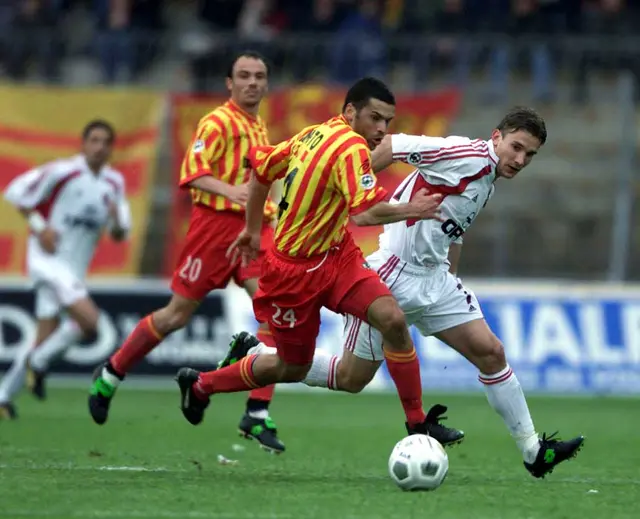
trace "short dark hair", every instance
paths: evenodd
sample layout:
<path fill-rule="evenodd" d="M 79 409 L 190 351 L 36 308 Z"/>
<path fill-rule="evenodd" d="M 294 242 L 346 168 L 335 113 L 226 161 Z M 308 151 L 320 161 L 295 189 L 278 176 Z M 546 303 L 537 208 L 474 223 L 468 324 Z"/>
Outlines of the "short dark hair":
<path fill-rule="evenodd" d="M 394 95 L 384 82 L 378 79 L 371 77 L 366 77 L 357 81 L 349 90 L 346 95 L 342 110 L 344 111 L 348 104 L 352 104 L 358 111 L 369 103 L 370 99 L 376 99 L 391 105 L 396 104 Z"/>
<path fill-rule="evenodd" d="M 545 144 L 547 137 L 547 131 L 545 122 L 541 115 L 537 113 L 534 109 L 522 106 L 516 106 L 509 110 L 497 127 L 502 134 L 515 132 L 521 130 L 529 133 L 540 141 L 541 145 Z"/>
<path fill-rule="evenodd" d="M 93 130 L 97 129 L 101 129 L 105 131 L 109 134 L 109 141 L 111 145 L 115 141 L 116 135 L 114 127 L 108 122 L 104 120 L 100 119 L 96 119 L 89 122 L 84 128 L 82 132 L 82 140 L 85 141 L 89 136 Z"/>
<path fill-rule="evenodd" d="M 233 78 L 233 72 L 235 65 L 240 58 L 244 57 L 262 61 L 265 65 L 268 76 L 269 70 L 269 65 L 266 59 L 263 55 L 256 51 L 252 50 L 245 50 L 236 54 L 229 63 L 226 78 Z"/>

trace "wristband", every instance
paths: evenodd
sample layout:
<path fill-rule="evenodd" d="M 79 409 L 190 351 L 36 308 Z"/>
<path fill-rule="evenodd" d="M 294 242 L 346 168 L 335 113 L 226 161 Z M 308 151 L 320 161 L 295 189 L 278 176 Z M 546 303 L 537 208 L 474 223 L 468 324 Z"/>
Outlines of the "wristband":
<path fill-rule="evenodd" d="M 35 234 L 39 234 L 47 228 L 47 222 L 39 212 L 34 211 L 29 214 L 28 223 L 30 228 Z"/>

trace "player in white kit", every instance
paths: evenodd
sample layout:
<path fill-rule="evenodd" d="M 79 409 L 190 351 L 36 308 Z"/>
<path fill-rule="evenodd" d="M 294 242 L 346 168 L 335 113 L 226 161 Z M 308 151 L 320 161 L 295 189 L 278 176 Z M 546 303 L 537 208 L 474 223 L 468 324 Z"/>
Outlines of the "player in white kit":
<path fill-rule="evenodd" d="M 528 165 L 546 140 L 547 132 L 543 119 L 531 109 L 517 107 L 508 112 L 487 141 L 455 136 L 444 138 L 390 134 L 372 153 L 373 169 L 378 172 L 396 161 L 405 162 L 417 168 L 397 188 L 392 198 L 396 203 L 405 203 L 422 188 L 445 195 L 441 205 L 442 221 L 432 220 L 408 221 L 385 225 L 378 250 L 366 259 L 388 286 L 404 312 L 408 323 L 417 327 L 422 335 L 436 337 L 460 353 L 477 367 L 490 404 L 503 419 L 522 453 L 525 467 L 534 477 L 544 477 L 559 463 L 574 456 L 584 441 L 582 435 L 566 442 L 536 433 L 521 386 L 507 362 L 503 346 L 487 325 L 476 297 L 456 276 L 463 235 L 492 196 L 497 178 L 513 178 Z M 351 316 L 345 317 L 344 355 L 340 358 L 317 349 L 305 384 L 356 393 L 362 390 L 373 378 L 385 356 L 381 334 L 366 323 Z M 255 341 L 248 354 L 272 352 Z"/>
<path fill-rule="evenodd" d="M 94 120 L 83 129 L 81 154 L 49 163 L 24 173 L 13 180 L 4 193 L 6 200 L 13 205 L 26 217 L 30 230 L 27 254 L 27 271 L 35 287 L 35 315 L 37 319 L 37 331 L 34 347 L 19 353 L 0 385 L 0 418 L 15 418 L 17 414 L 12 400 L 23 384 L 27 372 L 29 389 L 39 400 L 46 397 L 44 378 L 51 363 L 78 341 L 96 336 L 99 310 L 89 295 L 85 283 L 85 276 L 101 235 L 107 229 L 115 240 L 120 241 L 126 238 L 131 222 L 129 206 L 125 197 L 125 188 L 123 176 L 107 164 L 111 154 L 115 137 L 114 129 L 106 121 Z"/>

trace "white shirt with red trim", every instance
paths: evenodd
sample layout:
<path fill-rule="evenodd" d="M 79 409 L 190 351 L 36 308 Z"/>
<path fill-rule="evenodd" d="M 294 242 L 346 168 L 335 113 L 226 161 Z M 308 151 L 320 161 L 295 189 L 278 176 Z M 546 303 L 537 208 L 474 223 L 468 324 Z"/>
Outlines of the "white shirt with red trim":
<path fill-rule="evenodd" d="M 119 214 L 128 214 L 128 205 L 125 195 L 125 183 L 122 174 L 109 166 L 104 166 L 98 174 L 94 173 L 87 164 L 84 155 L 77 155 L 72 157 L 54 161 L 31 170 L 15 178 L 5 190 L 5 198 L 16 207 L 40 212 L 50 227 L 57 231 L 59 238 L 57 249 L 54 255 L 46 253 L 41 247 L 36 237 L 32 234 L 28 240 L 27 259 L 28 263 L 52 260 L 61 261 L 80 277 L 84 277 L 95 252 L 98 240 L 105 229 L 113 224 L 110 217 L 109 208 L 113 202 L 119 207 Z M 120 222 L 127 228 L 129 222 Z"/>
<path fill-rule="evenodd" d="M 498 160 L 492 141 L 474 140 L 464 137 L 452 136 L 446 138 L 392 134 L 392 152 L 394 161 L 405 162 L 418 168 L 402 182 L 392 196 L 391 203 L 406 203 L 422 188 L 426 188 L 432 193 L 441 193 L 445 196 L 441 206 L 444 222 L 433 220 L 410 220 L 386 225 L 379 241 L 380 248 L 394 254 L 402 260 L 415 265 L 438 265 L 449 266 L 448 257 L 450 243 L 461 243 L 463 235 L 493 194 Z"/>

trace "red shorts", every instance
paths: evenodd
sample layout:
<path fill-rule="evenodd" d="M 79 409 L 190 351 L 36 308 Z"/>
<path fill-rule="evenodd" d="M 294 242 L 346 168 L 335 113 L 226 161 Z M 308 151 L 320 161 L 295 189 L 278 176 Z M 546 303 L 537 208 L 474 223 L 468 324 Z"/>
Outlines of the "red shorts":
<path fill-rule="evenodd" d="M 226 287 L 231 279 L 241 286 L 248 279 L 259 277 L 261 266 L 265 251 L 273 242 L 273 229 L 267 225 L 263 228 L 260 257 L 245 268 L 242 267 L 239 260 L 233 264 L 226 257 L 226 251 L 244 227 L 245 221 L 244 214 L 231 211 L 217 211 L 201 205 L 194 205 L 185 242 L 172 278 L 171 288 L 174 293 L 193 300 L 201 300 L 211 291 Z"/>
<path fill-rule="evenodd" d="M 254 311 L 257 321 L 268 322 L 278 348 L 278 355 L 288 364 L 305 365 L 312 362 L 320 323 L 320 311 L 323 306 L 337 313 L 353 315 L 366 322 L 368 308 L 379 297 L 391 295 L 390 291 L 375 271 L 369 268 L 360 250 L 349 235 L 342 244 L 325 255 L 307 259 L 296 259 L 281 254 L 272 247 L 268 250 L 264 259 L 258 288 L 253 301 Z"/>

